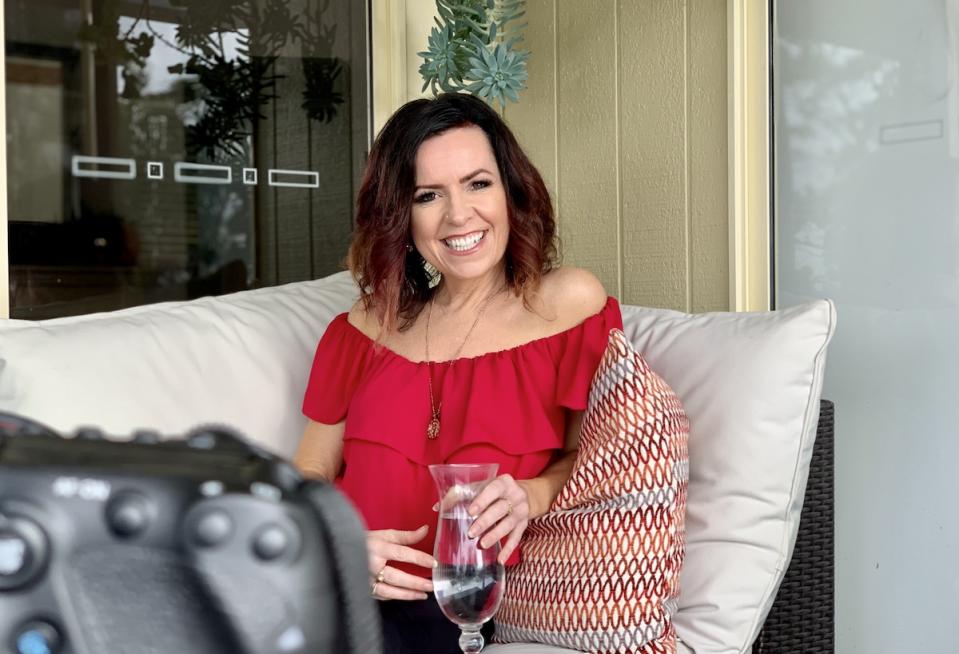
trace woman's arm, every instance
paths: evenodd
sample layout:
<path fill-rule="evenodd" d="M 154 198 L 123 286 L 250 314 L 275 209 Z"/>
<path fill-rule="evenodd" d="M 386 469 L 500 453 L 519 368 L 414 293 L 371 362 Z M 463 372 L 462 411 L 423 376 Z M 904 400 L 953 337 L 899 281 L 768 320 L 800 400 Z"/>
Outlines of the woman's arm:
<path fill-rule="evenodd" d="M 372 595 L 378 599 L 398 599 L 405 600 L 424 599 L 427 593 L 433 590 L 432 583 L 427 579 L 407 573 L 388 565 L 389 561 L 402 561 L 431 569 L 436 564 L 432 557 L 409 546 L 424 538 L 428 532 L 425 525 L 414 531 L 388 530 L 367 531 L 367 538 L 369 571 Z M 332 482 L 339 475 L 343 462 L 343 440 L 345 422 L 329 425 L 310 420 L 305 430 L 293 462 L 304 477 Z"/>
<path fill-rule="evenodd" d="M 500 562 L 505 562 L 518 544 L 530 520 L 545 514 L 570 476 L 578 449 L 580 429 L 584 411 L 569 411 L 567 421 L 563 453 L 537 477 L 529 480 L 515 480 L 511 475 L 501 475 L 491 482 L 478 494 L 469 511 L 476 518 L 468 533 L 472 538 L 484 533 L 480 543 L 481 547 L 487 548 L 503 538 L 507 538 L 499 556 Z"/>
<path fill-rule="evenodd" d="M 304 477 L 325 480 L 331 482 L 337 477 L 341 469 L 343 461 L 343 438 L 345 427 L 345 421 L 333 425 L 329 425 L 309 420 L 296 452 L 293 462 Z"/>
<path fill-rule="evenodd" d="M 548 512 L 549 508 L 570 476 L 578 450 L 579 436 L 584 414 L 584 411 L 568 411 L 564 448 L 562 454 L 537 477 L 527 480 L 520 480 L 516 482 L 526 491 L 529 507 L 529 519 L 537 518 Z"/>

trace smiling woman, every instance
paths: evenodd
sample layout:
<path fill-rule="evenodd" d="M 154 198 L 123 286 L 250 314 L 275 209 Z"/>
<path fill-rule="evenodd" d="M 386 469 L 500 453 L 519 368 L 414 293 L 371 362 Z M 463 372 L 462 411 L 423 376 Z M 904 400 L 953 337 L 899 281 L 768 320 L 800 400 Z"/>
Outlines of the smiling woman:
<path fill-rule="evenodd" d="M 357 202 L 356 233 L 350 247 L 350 266 L 363 290 L 364 308 L 375 313 L 385 332 L 409 327 L 432 297 L 432 275 L 422 266 L 424 261 L 434 266 L 443 261 L 437 252 L 450 254 L 473 231 L 491 231 L 482 217 L 497 215 L 504 224 L 500 227 L 502 270 L 508 284 L 528 302 L 543 276 L 557 265 L 554 212 L 546 185 L 502 119 L 482 101 L 468 94 L 442 94 L 434 100 L 417 99 L 401 107 L 387 122 L 372 149 Z M 445 220 L 446 225 L 419 242 L 417 223 Z M 437 237 L 461 239 L 443 249 L 436 248 Z M 494 209 L 487 204 L 496 198 L 502 205 Z M 469 214 L 475 202 L 480 202 L 473 217 Z"/>
<path fill-rule="evenodd" d="M 502 278 L 503 271 L 496 268 L 505 267 L 505 254 L 509 236 L 508 208 L 502 182 L 497 171 L 495 156 L 483 130 L 474 126 L 452 129 L 423 143 L 416 157 L 417 192 L 412 211 L 412 238 L 416 251 L 442 275 L 448 286 L 490 273 Z M 420 180 L 431 180 L 422 185 Z M 421 193 L 419 189 L 432 189 Z"/>
<path fill-rule="evenodd" d="M 529 520 L 545 513 L 570 474 L 591 379 L 605 348 L 610 329 L 623 325 L 618 306 L 589 271 L 556 266 L 555 225 L 549 195 L 542 179 L 500 117 L 482 101 L 469 95 L 448 94 L 407 103 L 388 121 L 372 147 L 357 202 L 356 227 L 348 258 L 362 296 L 350 312 L 334 319 L 318 345 L 302 408 L 309 422 L 295 459 L 305 475 L 334 479 L 362 513 L 367 525 L 371 592 L 380 602 L 387 652 L 457 652 L 458 628 L 446 620 L 432 596 L 435 487 L 428 466 L 443 463 L 493 463 L 501 473 L 472 500 L 469 534 L 483 550 L 500 544 L 499 565 L 517 563 L 520 541 Z"/>

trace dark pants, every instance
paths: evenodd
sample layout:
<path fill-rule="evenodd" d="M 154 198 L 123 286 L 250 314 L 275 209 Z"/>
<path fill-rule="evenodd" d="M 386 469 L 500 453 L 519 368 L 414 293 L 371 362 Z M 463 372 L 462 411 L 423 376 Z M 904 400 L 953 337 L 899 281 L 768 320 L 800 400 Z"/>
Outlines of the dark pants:
<path fill-rule="evenodd" d="M 461 654 L 458 642 L 461 633 L 458 626 L 446 618 L 441 611 L 432 594 L 425 600 L 406 601 L 396 600 L 378 602 L 383 630 L 384 654 Z M 491 642 L 493 631 L 493 623 L 492 619 L 483 625 L 482 633 L 487 643 Z"/>

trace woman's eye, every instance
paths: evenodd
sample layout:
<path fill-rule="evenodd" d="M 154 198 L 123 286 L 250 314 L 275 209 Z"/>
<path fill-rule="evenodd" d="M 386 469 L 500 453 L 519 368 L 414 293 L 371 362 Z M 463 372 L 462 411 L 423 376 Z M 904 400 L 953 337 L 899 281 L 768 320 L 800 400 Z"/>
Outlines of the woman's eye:
<path fill-rule="evenodd" d="M 492 185 L 492 182 L 488 180 L 477 180 L 473 182 L 474 187 L 475 186 L 479 184 L 480 188 L 485 188 Z"/>
<path fill-rule="evenodd" d="M 415 203 L 421 203 L 430 201 L 435 194 L 432 192 L 427 192 L 413 198 Z"/>

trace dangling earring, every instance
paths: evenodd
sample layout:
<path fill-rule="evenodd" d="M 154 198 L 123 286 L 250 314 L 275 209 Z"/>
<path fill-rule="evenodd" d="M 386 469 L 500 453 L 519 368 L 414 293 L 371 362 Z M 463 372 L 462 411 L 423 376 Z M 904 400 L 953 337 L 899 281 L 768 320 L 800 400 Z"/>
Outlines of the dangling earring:
<path fill-rule="evenodd" d="M 423 266 L 428 278 L 428 285 L 430 289 L 435 288 L 442 281 L 442 274 L 431 264 L 424 258 L 423 261 Z"/>

